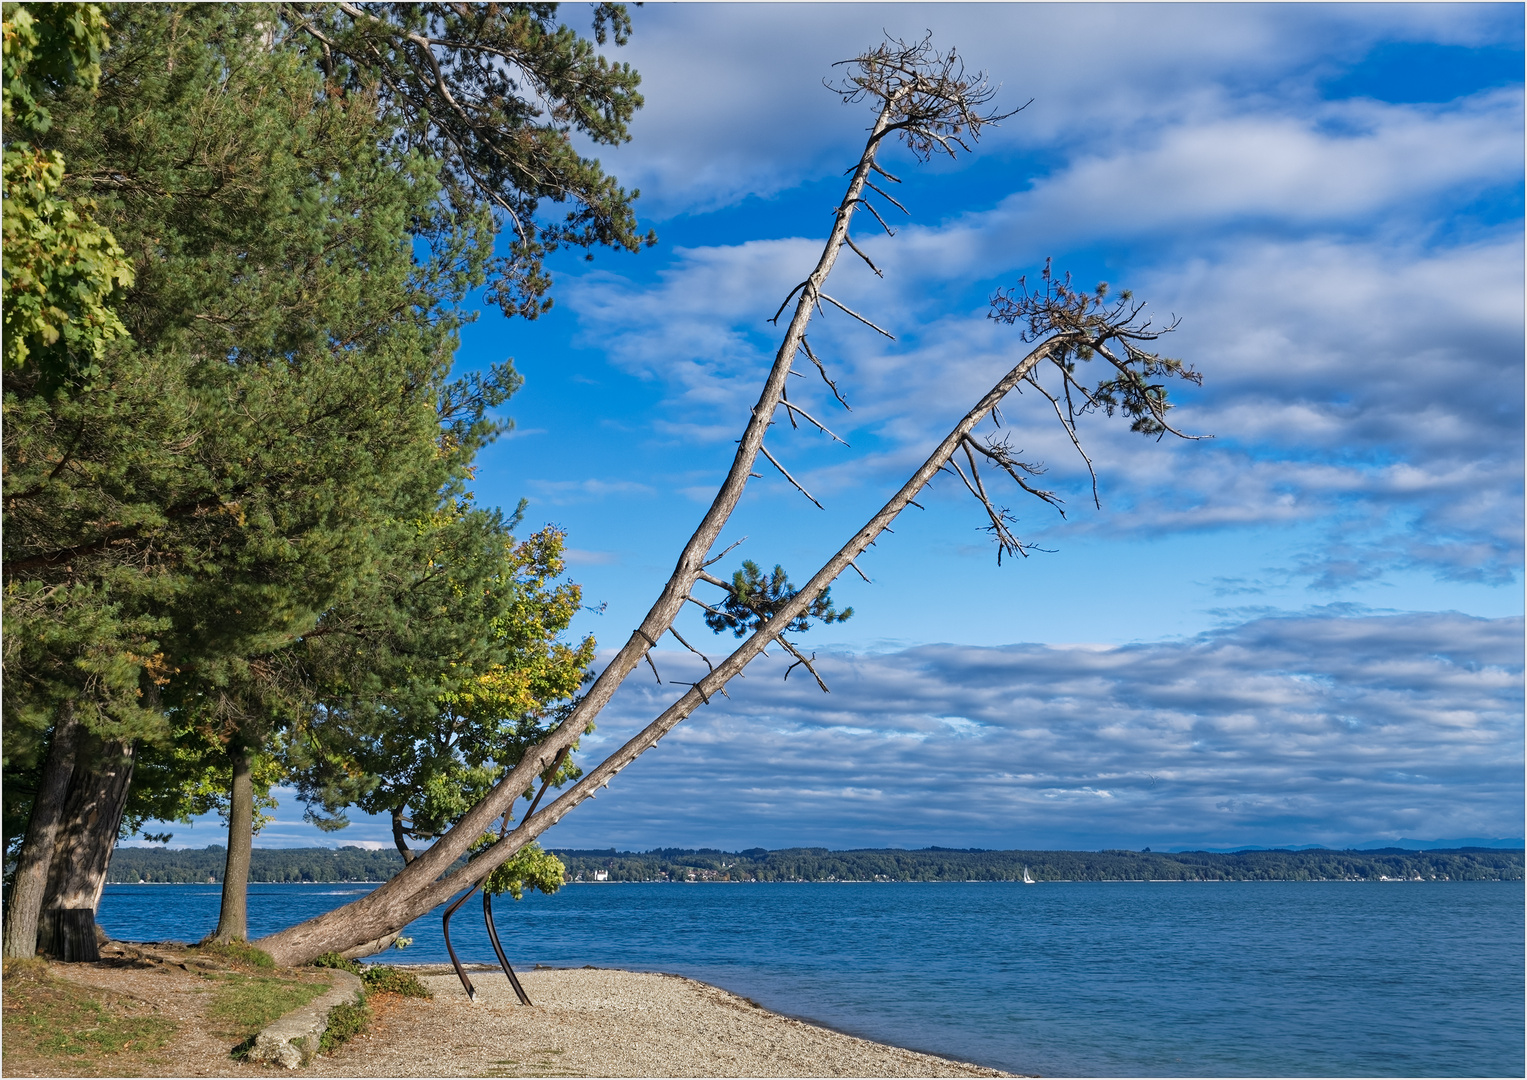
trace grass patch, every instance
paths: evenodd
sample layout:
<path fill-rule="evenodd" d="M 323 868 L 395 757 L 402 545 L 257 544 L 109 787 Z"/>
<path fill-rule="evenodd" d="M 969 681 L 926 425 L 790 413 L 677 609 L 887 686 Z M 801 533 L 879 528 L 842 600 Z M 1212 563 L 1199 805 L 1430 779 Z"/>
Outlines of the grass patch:
<path fill-rule="evenodd" d="M 210 1021 L 221 1025 L 218 1034 L 235 1039 L 244 1039 L 255 1034 L 285 1013 L 305 1005 L 329 989 L 328 983 L 270 976 L 229 975 L 211 976 L 216 985 L 213 1002 L 206 1013 Z"/>
<path fill-rule="evenodd" d="M 321 955 L 310 962 L 312 966 L 343 970 L 361 977 L 367 992 L 376 993 L 392 993 L 400 996 L 431 999 L 432 993 L 414 974 L 389 965 L 363 965 L 356 961 L 344 958 L 340 953 L 330 952 Z"/>
<path fill-rule="evenodd" d="M 366 991 L 376 993 L 391 993 L 406 997 L 431 999 L 432 995 L 430 989 L 421 982 L 415 974 L 387 965 L 375 965 L 365 969 L 362 976 Z"/>
<path fill-rule="evenodd" d="M 242 941 L 235 941 L 223 943 L 206 942 L 192 947 L 193 954 L 222 962 L 238 968 L 260 970 L 274 969 L 275 965 L 273 958 L 268 954 Z"/>
<path fill-rule="evenodd" d="M 50 977 L 45 962 L 34 960 L 7 961 L 4 966 L 3 1016 L 5 1033 L 3 1050 L 7 1073 L 43 1071 L 37 1067 L 50 1062 L 65 1065 L 72 1070 L 90 1066 L 80 1059 L 97 1059 L 130 1052 L 135 1057 L 160 1050 L 179 1033 L 178 1023 L 153 1013 L 151 1006 L 130 997 Z M 99 1062 L 103 1071 L 123 1076 L 122 1063 Z"/>
<path fill-rule="evenodd" d="M 364 1031 L 371 1018 L 371 1012 L 364 999 L 357 1003 L 342 1003 L 330 1009 L 327 1020 L 327 1026 L 320 1040 L 320 1052 L 327 1053 L 347 1040 Z"/>

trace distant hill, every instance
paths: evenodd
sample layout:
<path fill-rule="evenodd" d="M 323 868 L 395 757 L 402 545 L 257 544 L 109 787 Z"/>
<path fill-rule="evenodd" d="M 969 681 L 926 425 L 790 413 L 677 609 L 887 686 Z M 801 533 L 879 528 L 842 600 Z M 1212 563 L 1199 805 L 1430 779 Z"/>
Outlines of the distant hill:
<path fill-rule="evenodd" d="M 1425 850 L 1452 850 L 1466 848 L 1481 848 L 1519 850 L 1527 846 L 1523 838 L 1494 838 L 1470 837 L 1427 840 L 1407 839 L 1369 841 L 1350 845 L 1346 850 L 1365 851 L 1382 849 Z M 1319 844 L 1270 846 L 1244 845 L 1237 847 L 1198 848 L 1183 846 L 1171 846 L 1162 849 L 1169 852 L 1204 851 L 1228 853 L 1256 850 L 1282 850 L 1299 851 L 1316 849 L 1326 850 L 1328 846 Z"/>
<path fill-rule="evenodd" d="M 571 875 L 592 881 L 600 871 L 611 881 L 689 880 L 771 881 L 1021 881 L 1025 866 L 1036 881 L 1112 881 L 1145 880 L 1189 881 L 1418 879 L 1425 880 L 1523 880 L 1523 851 L 1475 848 L 1417 852 L 1388 849 L 1373 851 L 1242 851 L 1229 853 L 1124 851 L 996 851 L 933 848 L 911 851 L 884 849 L 831 851 L 820 847 L 777 850 L 752 849 L 738 853 L 660 849 L 645 853 L 555 849 Z"/>
<path fill-rule="evenodd" d="M 252 852 L 250 879 L 254 883 L 309 882 L 374 882 L 388 880 L 403 867 L 402 856 L 395 850 L 371 850 L 354 847 L 330 848 L 256 849 Z M 173 849 L 146 847 L 118 847 L 112 856 L 107 879 L 111 883 L 193 883 L 222 882 L 227 849 L 216 845 L 201 849 Z"/>
<path fill-rule="evenodd" d="M 751 849 L 740 852 L 668 848 L 639 853 L 614 850 L 554 849 L 574 880 L 641 881 L 1018 881 L 1026 866 L 1036 881 L 1062 881 L 1439 880 L 1524 880 L 1524 851 L 1474 847 L 1434 850 L 1244 850 L 1235 852 L 1023 851 L 930 848 L 918 850 L 878 849 L 831 851 L 825 848 Z M 346 848 L 254 849 L 250 877 L 252 882 L 359 882 L 387 880 L 403 867 L 397 851 Z M 121 847 L 114 853 L 107 881 L 115 883 L 203 883 L 221 880 L 226 850 L 216 845 L 201 850 Z"/>

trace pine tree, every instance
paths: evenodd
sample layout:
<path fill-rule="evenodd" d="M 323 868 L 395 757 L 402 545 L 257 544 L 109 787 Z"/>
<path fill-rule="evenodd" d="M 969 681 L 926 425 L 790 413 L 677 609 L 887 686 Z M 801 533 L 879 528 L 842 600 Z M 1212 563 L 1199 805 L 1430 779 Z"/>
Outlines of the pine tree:
<path fill-rule="evenodd" d="M 629 193 L 570 148 L 574 132 L 617 143 L 640 100 L 630 68 L 608 65 L 544 5 L 492 6 L 473 17 L 436 5 L 119 6 L 109 9 L 111 48 L 102 53 L 99 94 L 45 79 L 28 86 L 55 122 L 38 139 L 39 152 L 68 161 L 59 196 L 86 205 L 131 263 L 105 309 L 128 334 L 60 335 L 57 350 L 13 364 L 5 378 L 5 796 L 7 849 L 50 870 L 45 939 L 54 951 L 92 952 L 90 920 L 118 828 L 226 804 L 234 840 L 219 936 L 241 936 L 247 837 L 276 752 L 311 718 L 326 672 L 314 663 L 322 623 L 418 553 L 405 527 L 458 504 L 474 452 L 499 429 L 487 416 L 518 384 L 510 365 L 449 382 L 462 296 L 485 281 L 505 310 L 533 316 L 547 305 L 543 255 L 557 245 L 639 247 Z M 21 842 L 20 826 L 47 803 L 58 841 L 50 848 Z M 508 85 L 480 67 L 510 50 L 530 83 Z M 542 200 L 573 204 L 565 223 L 528 225 Z M 596 11 L 596 37 L 629 29 L 618 5 Z M 518 234 L 508 259 L 494 255 L 494 239 L 506 225 Z M 31 954 L 33 934 L 7 934 L 6 951 Z M 25 14 L 66 5 L 9 5 Z M 448 98 L 467 110 L 448 117 Z"/>

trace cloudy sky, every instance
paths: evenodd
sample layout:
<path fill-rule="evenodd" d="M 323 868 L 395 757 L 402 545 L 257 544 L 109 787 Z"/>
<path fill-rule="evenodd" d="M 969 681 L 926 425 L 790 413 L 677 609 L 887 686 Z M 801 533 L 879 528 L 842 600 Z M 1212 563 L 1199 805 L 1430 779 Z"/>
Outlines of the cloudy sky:
<path fill-rule="evenodd" d="M 1341 843 L 1522 834 L 1523 62 L 1519 5 L 645 5 L 623 58 L 641 71 L 646 102 L 627 145 L 598 155 L 640 198 L 658 247 L 559 266 L 556 309 L 533 325 L 485 314 L 464 336 L 463 365 L 513 357 L 528 383 L 507 409 L 518 427 L 484 457 L 478 496 L 566 529 L 589 611 L 574 628 L 618 645 L 645 612 L 724 473 L 778 339 L 767 319 L 814 262 L 872 114 L 823 88 L 836 63 L 890 36 L 931 39 L 989 73 L 1003 107 L 1028 106 L 985 134 L 973 155 L 920 165 L 899 147 L 884 156 L 909 215 L 884 207 L 897 236 L 855 230 L 885 280 L 843 259 L 829 290 L 895 334 L 892 342 L 837 314 L 818 318 L 811 339 L 853 408 L 847 413 L 809 379 L 791 393 L 852 445 L 806 431 L 777 433 L 770 447 L 826 508 L 820 511 L 772 474 L 754 482 L 722 542 L 748 537 L 734 554 L 809 578 L 1026 346 L 987 316 L 990 294 L 1053 261 L 1082 284 L 1129 288 L 1177 331 L 1164 344 L 1205 376 L 1178 394 L 1177 425 L 1209 441 L 1147 440 L 1098 415 L 1079 427 L 1098 474 L 1101 510 L 1092 506 L 1085 467 L 1041 397 L 1014 398 L 1003 409 L 1016 449 L 1045 462 L 1068 516 L 1012 499 L 1021 536 L 1051 551 L 997 565 L 977 507 L 956 483 L 940 482 L 861 563 L 873 584 L 844 580 L 833 591 L 855 618 L 811 634 L 831 696 L 765 662 L 546 836 L 554 846 L 756 845 L 1074 847 Z M 588 748 L 610 747 L 663 708 L 672 691 L 639 672 L 606 714 Z M 289 799 L 262 844 L 316 842 Z M 382 842 L 385 831 L 361 822 L 321 842 Z M 176 843 L 222 842 L 214 821 L 178 833 Z M 686 657 L 663 653 L 659 670 L 685 679 Z M 726 649 L 687 614 L 680 632 Z"/>

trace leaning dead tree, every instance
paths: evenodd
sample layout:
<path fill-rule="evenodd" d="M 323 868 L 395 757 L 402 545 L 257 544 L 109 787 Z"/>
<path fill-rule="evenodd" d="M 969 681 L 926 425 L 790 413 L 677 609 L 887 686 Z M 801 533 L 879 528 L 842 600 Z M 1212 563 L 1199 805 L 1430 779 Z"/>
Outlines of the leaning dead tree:
<path fill-rule="evenodd" d="M 1026 545 L 1012 531 L 1013 516 L 992 495 L 991 482 L 1000 472 L 1027 494 L 1055 506 L 1057 497 L 1034 483 L 1041 467 L 1019 459 L 1004 438 L 976 434 L 1007 395 L 1028 385 L 1046 396 L 1079 451 L 1075 419 L 1086 412 L 1122 413 L 1144 435 L 1179 434 L 1168 421 L 1167 378 L 1199 379 L 1195 372 L 1147 347 L 1171 326 L 1154 329 L 1129 294 L 1111 301 L 1104 288 L 1084 293 L 1045 269 L 1039 284 L 997 294 L 991 317 L 1019 327 L 1034 348 L 974 405 L 892 497 L 799 590 L 778 595 L 739 624 L 747 633 L 739 646 L 692 685 L 647 726 L 539 812 L 540 792 L 523 820 L 453 873 L 451 866 L 499 822 L 510 819 L 514 805 L 559 756 L 569 749 L 666 633 L 698 653 L 672 626 L 687 603 L 721 616 L 718 606 L 750 608 L 731 583 L 708 572 L 727 552 L 711 554 L 761 456 L 802 493 L 809 495 L 764 442 L 780 411 L 827 431 L 826 426 L 787 398 L 787 381 L 804 359 L 841 403 L 847 404 L 805 335 L 814 314 L 833 307 L 888 338 L 889 332 L 826 292 L 827 280 L 844 248 L 881 273 L 850 233 L 859 210 L 864 209 L 881 229 L 892 232 L 871 198 L 901 208 L 885 187 L 900 182 L 876 161 L 887 140 L 898 139 L 920 160 L 969 150 L 985 126 L 1009 116 L 990 107 L 996 93 L 981 74 L 968 75 L 955 53 L 940 54 L 925 40 L 911 44 L 893 40 L 847 64 L 848 78 L 835 88 L 847 102 L 871 101 L 878 110 L 817 264 L 782 302 L 776 320 L 795 302 L 781 344 L 741 437 L 730 470 L 654 605 L 565 720 L 450 830 L 388 882 L 360 900 L 255 942 L 285 965 L 383 940 L 411 921 L 474 885 L 612 779 L 680 722 L 718 695 L 751 661 L 776 642 L 814 676 L 814 666 L 785 634 L 823 611 L 822 596 L 856 562 L 940 472 L 961 479 L 982 506 L 1001 554 L 1024 554 Z M 1106 376 L 1089 385 L 1080 372 L 1086 363 L 1102 363 Z M 701 585 L 723 590 L 716 603 L 696 595 Z"/>

